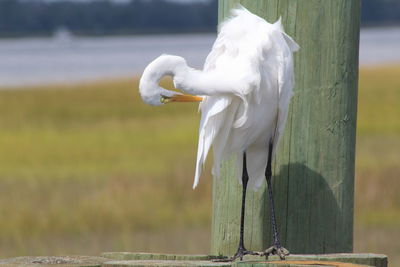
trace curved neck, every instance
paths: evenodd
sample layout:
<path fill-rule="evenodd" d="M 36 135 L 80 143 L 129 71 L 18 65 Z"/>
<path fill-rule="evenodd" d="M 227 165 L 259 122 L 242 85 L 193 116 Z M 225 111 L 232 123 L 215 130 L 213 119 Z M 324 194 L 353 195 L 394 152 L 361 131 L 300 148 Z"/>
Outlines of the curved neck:
<path fill-rule="evenodd" d="M 158 85 L 161 79 L 165 76 L 170 76 L 174 77 L 177 75 L 183 75 L 189 69 L 184 59 L 180 57 L 176 56 L 163 55 L 155 60 L 148 66 L 142 76 L 147 80 L 152 82 Z"/>
<path fill-rule="evenodd" d="M 144 71 L 140 80 L 139 91 L 142 98 L 147 104 L 154 105 L 161 105 L 160 98 L 161 95 L 167 96 L 169 97 L 177 93 L 160 87 L 159 84 L 160 80 L 165 76 L 169 75 L 175 77 L 178 73 L 180 77 L 182 74 L 187 73 L 189 69 L 184 59 L 178 56 L 162 55 L 149 64 Z"/>
<path fill-rule="evenodd" d="M 169 55 L 162 55 L 149 64 L 144 71 L 140 83 L 139 90 L 143 100 L 150 105 L 160 105 L 160 94 L 168 97 L 173 96 L 176 92 L 167 90 L 159 86 L 160 80 L 165 76 L 172 76 L 174 82 L 175 88 L 180 90 L 185 93 L 198 96 L 235 93 L 237 90 L 239 77 L 232 77 L 227 75 L 223 72 L 213 71 L 204 72 L 190 68 L 182 57 Z"/>

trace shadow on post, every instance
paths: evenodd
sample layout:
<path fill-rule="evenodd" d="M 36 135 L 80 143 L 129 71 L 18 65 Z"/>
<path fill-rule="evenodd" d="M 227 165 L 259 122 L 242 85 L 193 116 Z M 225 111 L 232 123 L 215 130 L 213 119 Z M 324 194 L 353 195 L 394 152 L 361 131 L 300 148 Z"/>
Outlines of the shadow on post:
<path fill-rule="evenodd" d="M 278 227 L 282 244 L 293 254 L 306 253 L 331 253 L 340 251 L 347 252 L 353 248 L 347 250 L 339 249 L 344 247 L 347 239 L 336 234 L 343 233 L 341 227 L 346 227 L 344 218 L 337 201 L 337 196 L 335 197 L 334 189 L 335 185 L 329 185 L 325 179 L 318 173 L 312 170 L 303 164 L 295 163 L 289 165 L 285 165 L 273 176 L 273 187 Z M 272 235 L 270 222 L 269 203 L 266 203 L 263 218 L 266 229 L 263 236 L 265 247 L 271 246 Z M 264 199 L 268 199 L 268 191 L 264 190 Z"/>

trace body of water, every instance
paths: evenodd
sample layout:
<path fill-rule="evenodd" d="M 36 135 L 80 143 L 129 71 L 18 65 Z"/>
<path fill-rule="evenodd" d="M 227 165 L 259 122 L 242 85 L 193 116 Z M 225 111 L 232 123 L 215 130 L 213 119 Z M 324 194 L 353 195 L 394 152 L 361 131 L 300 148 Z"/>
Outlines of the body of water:
<path fill-rule="evenodd" d="M 0 87 L 11 86 L 21 86 L 51 83 L 67 83 L 121 77 L 128 77 L 140 73 L 149 62 L 163 53 L 179 55 L 185 58 L 191 67 L 200 68 L 209 52 L 217 34 L 194 34 L 192 35 L 168 35 L 124 37 L 78 38 L 73 37 L 63 38 L 34 38 L 12 39 L 0 39 Z M 377 28 L 375 29 L 363 29 L 361 33 L 360 50 L 360 65 L 367 65 L 393 63 L 400 63 L 400 28 Z"/>

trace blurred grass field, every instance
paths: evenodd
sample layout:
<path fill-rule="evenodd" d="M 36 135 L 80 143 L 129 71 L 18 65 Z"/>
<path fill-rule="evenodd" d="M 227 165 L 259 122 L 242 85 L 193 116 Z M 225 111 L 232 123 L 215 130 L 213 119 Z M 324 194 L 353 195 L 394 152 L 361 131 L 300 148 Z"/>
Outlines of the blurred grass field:
<path fill-rule="evenodd" d="M 146 251 L 178 253 L 209 253 L 211 194 L 211 177 L 207 170 L 198 189 L 191 191 L 197 144 L 197 130 L 199 117 L 196 104 L 167 105 L 162 107 L 150 107 L 142 104 L 137 92 L 137 80 L 132 79 L 66 86 L 47 86 L 39 88 L 0 90 L 0 257 L 6 257 L 23 255 L 98 254 L 105 251 Z M 394 267 L 400 265 L 400 258 L 397 254 L 400 250 L 400 180 L 400 67 L 396 66 L 361 68 L 359 94 L 356 173 L 355 251 L 364 252 L 387 253 Z M 164 86 L 171 86 L 167 80 Z"/>

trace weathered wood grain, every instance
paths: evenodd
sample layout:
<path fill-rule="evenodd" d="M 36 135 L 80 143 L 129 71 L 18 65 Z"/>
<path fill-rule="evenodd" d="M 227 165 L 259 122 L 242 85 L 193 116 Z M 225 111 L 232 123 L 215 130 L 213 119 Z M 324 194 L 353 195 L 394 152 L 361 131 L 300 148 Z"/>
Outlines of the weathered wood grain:
<path fill-rule="evenodd" d="M 298 260 L 300 261 L 287 261 L 265 262 L 245 262 L 236 264 L 237 266 L 244 267 L 306 267 L 304 266 L 311 267 L 316 266 L 337 267 L 368 267 L 368 265 L 361 265 L 357 264 L 340 262 L 322 261 L 302 260 Z"/>
<path fill-rule="evenodd" d="M 181 267 L 185 266 L 196 267 L 228 267 L 232 266 L 243 267 L 311 267 L 316 266 L 339 267 L 370 267 L 366 265 L 353 264 L 351 263 L 320 261 L 290 261 L 258 262 L 251 262 L 225 263 L 221 263 L 198 261 L 161 261 L 153 260 L 143 261 L 135 260 L 133 261 L 113 261 L 104 263 L 102 266 L 107 267 L 128 267 L 126 266 L 135 267 L 167 267 Z"/>
<path fill-rule="evenodd" d="M 182 255 L 160 254 L 140 253 L 120 252 L 108 253 L 102 253 L 102 257 L 108 257 L 111 261 L 105 262 L 102 266 L 114 267 L 127 266 L 181 266 L 206 267 L 210 266 L 233 267 L 271 267 L 294 266 L 315 266 L 317 263 L 320 266 L 330 266 L 347 267 L 364 266 L 387 267 L 387 256 L 379 254 L 353 254 L 349 253 L 333 254 L 303 255 L 292 255 L 288 256 L 286 261 L 282 261 L 276 256 L 271 256 L 267 262 L 263 257 L 255 256 L 245 256 L 244 261 L 228 262 L 214 262 L 217 256 L 201 255 Z"/>
<path fill-rule="evenodd" d="M 277 217 L 282 244 L 293 253 L 331 253 L 352 251 L 353 239 L 354 167 L 357 99 L 359 26 L 360 10 L 360 0 L 219 0 L 219 21 L 229 15 L 229 10 L 239 2 L 251 11 L 271 22 L 275 21 L 280 17 L 287 33 L 297 41 L 301 48 L 295 57 L 296 82 L 295 93 L 291 105 L 284 138 L 281 142 L 274 164 L 273 188 L 277 209 Z M 221 179 L 214 179 L 213 200 L 212 239 L 211 254 L 231 255 L 235 252 L 239 237 L 239 225 L 241 188 L 234 176 L 232 162 L 223 162 Z M 269 216 L 266 190 L 264 186 L 256 193 L 248 192 L 245 225 L 245 244 L 249 249 L 262 250 L 269 246 L 271 241 Z"/>
<path fill-rule="evenodd" d="M 379 254 L 365 253 L 338 253 L 336 254 L 317 254 L 295 255 L 291 255 L 286 258 L 286 261 L 292 262 L 296 261 L 314 261 L 314 262 L 318 261 L 320 264 L 324 262 L 337 262 L 351 264 L 355 264 L 363 266 L 388 267 L 388 260 L 386 255 Z M 263 261 L 260 261 L 260 258 L 255 256 L 250 256 L 245 259 L 255 265 L 263 264 Z M 277 256 L 273 256 L 268 259 L 274 261 L 279 261 L 279 258 Z"/>
<path fill-rule="evenodd" d="M 186 266 L 195 267 L 230 267 L 232 263 L 221 263 L 209 261 L 189 261 L 179 260 L 175 261 L 171 260 L 130 260 L 132 261 L 115 261 L 105 262 L 101 267 L 125 267 L 129 266 L 140 267 L 167 267 L 165 266 L 172 267 L 182 267 Z"/>
<path fill-rule="evenodd" d="M 225 258 L 225 257 L 209 255 L 195 255 L 175 254 L 171 254 L 149 253 L 144 253 L 124 252 L 106 252 L 101 254 L 102 257 L 115 260 L 169 260 L 192 261 L 212 261 L 210 260 Z"/>
<path fill-rule="evenodd" d="M 107 259 L 102 257 L 86 256 L 28 256 L 24 257 L 20 257 L 5 259 L 0 259 L 0 267 L 16 267 L 20 266 L 27 267 L 47 266 L 49 267 L 53 266 L 62 267 L 100 267 L 103 262 L 107 261 Z"/>

